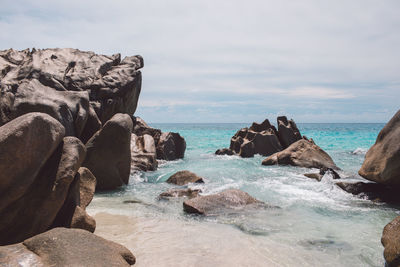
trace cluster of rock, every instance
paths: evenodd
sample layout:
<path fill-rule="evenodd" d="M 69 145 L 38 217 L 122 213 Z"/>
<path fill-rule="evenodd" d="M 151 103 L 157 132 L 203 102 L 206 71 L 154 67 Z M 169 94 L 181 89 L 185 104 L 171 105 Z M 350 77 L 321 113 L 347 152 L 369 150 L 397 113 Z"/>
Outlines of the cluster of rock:
<path fill-rule="evenodd" d="M 174 160 L 183 158 L 186 148 L 186 141 L 179 133 L 169 132 L 161 132 L 161 130 L 153 128 L 147 125 L 145 121 L 138 117 L 134 117 L 134 126 L 131 138 L 131 156 L 132 158 L 131 171 L 153 171 L 157 169 L 158 165 L 157 160 Z"/>
<path fill-rule="evenodd" d="M 44 258 L 39 259 L 44 266 L 55 265 L 46 253 L 47 249 L 36 245 L 37 241 L 62 232 L 59 236 L 69 235 L 69 229 L 38 235 L 55 227 L 79 228 L 94 232 L 96 222 L 85 211 L 93 196 L 95 190 L 112 189 L 128 183 L 131 166 L 131 136 L 134 125 L 130 114 L 135 112 L 141 88 L 141 73 L 139 69 L 143 67 L 143 59 L 139 56 L 127 57 L 122 60 L 120 55 L 106 56 L 74 49 L 53 49 L 17 51 L 10 49 L 0 52 L 0 222 L 0 245 L 6 245 L 21 242 L 27 249 Z M 76 238 L 67 238 L 54 245 L 67 247 Z M 14 248 L 20 252 L 24 249 L 20 243 L 4 249 L 12 254 Z M 87 231 L 88 239 L 98 238 Z M 123 260 L 126 264 L 132 264 L 132 256 L 129 261 Z"/>

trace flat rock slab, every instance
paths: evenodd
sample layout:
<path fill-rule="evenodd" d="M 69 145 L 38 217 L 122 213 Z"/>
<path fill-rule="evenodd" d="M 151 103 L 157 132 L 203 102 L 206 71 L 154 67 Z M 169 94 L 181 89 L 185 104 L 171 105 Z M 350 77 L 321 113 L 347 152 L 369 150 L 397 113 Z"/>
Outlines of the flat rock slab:
<path fill-rule="evenodd" d="M 216 194 L 201 196 L 191 199 L 184 201 L 183 206 L 185 212 L 195 214 L 199 214 L 208 216 L 212 215 L 216 215 L 233 212 L 241 210 L 248 208 L 268 207 L 268 205 L 254 198 L 247 193 L 237 189 L 229 189 Z"/>
<path fill-rule="evenodd" d="M 129 266 L 135 264 L 135 257 L 128 249 L 123 246 L 95 235 L 87 231 L 78 229 L 56 228 L 28 239 L 23 242 L 18 244 L 0 247 L 0 266 L 87 266 L 85 267 L 94 266 Z"/>
<path fill-rule="evenodd" d="M 180 171 L 174 174 L 170 177 L 168 179 L 166 182 L 172 184 L 181 185 L 185 185 L 189 183 L 204 183 L 204 182 L 203 178 L 196 175 L 196 174 L 186 170 L 182 171 Z"/>

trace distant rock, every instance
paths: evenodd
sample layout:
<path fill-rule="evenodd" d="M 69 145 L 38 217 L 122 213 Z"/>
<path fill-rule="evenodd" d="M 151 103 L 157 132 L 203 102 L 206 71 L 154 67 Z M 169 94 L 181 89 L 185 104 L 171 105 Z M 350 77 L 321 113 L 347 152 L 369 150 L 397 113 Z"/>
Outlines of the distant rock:
<path fill-rule="evenodd" d="M 186 170 L 183 171 L 180 171 L 174 174 L 170 177 L 168 178 L 166 182 L 169 183 L 179 185 L 185 185 L 189 183 L 204 183 L 204 179 L 198 176 L 194 173 Z"/>
<path fill-rule="evenodd" d="M 304 139 L 302 139 L 290 145 L 287 149 L 280 152 L 274 154 L 263 160 L 262 165 L 288 165 L 311 168 L 330 168 L 334 170 L 338 170 L 339 169 L 328 154 L 324 151 L 312 141 L 308 141 Z"/>
<path fill-rule="evenodd" d="M 135 264 L 136 259 L 132 253 L 125 247 L 111 241 L 106 240 L 87 231 L 76 229 L 56 228 L 28 239 L 21 243 L 0 247 L 0 266 L 58 266 L 62 267 L 73 266 L 129 266 Z"/>
<path fill-rule="evenodd" d="M 371 181 L 388 185 L 400 185 L 400 109 L 380 132 L 374 145 L 370 148 L 366 154 L 364 162 L 359 172 L 359 175 Z"/>
<path fill-rule="evenodd" d="M 396 204 L 396 205 L 400 204 L 400 196 L 399 192 L 400 188 L 376 183 L 372 182 L 366 183 L 362 182 L 350 183 L 344 182 L 340 182 L 335 184 L 342 189 L 347 192 L 375 202 L 383 202 L 391 204 Z"/>
<path fill-rule="evenodd" d="M 268 119 L 264 120 L 261 124 L 255 122 L 248 128 L 243 128 L 236 132 L 236 133 L 231 139 L 230 145 L 229 149 L 218 149 L 214 154 L 221 155 L 238 155 L 242 157 L 253 157 L 256 153 L 265 156 L 269 156 L 286 148 L 293 143 L 301 139 L 302 139 L 300 132 L 292 119 L 288 121 L 285 116 L 277 117 L 278 126 L 278 130 L 270 123 Z"/>
<path fill-rule="evenodd" d="M 185 212 L 190 213 L 205 215 L 216 215 L 231 212 L 237 211 L 241 209 L 249 208 L 253 207 L 264 207 L 268 205 L 252 197 L 247 193 L 237 189 L 229 189 L 216 194 L 201 196 L 184 201 L 183 206 Z"/>
<path fill-rule="evenodd" d="M 132 126 L 132 121 L 129 115 L 125 114 L 116 114 L 109 120 L 105 124 L 102 129 L 97 132 L 86 144 L 87 151 L 87 155 L 85 160 L 83 166 L 89 169 L 97 179 L 97 189 L 104 190 L 108 190 L 117 188 L 123 185 L 128 184 L 131 167 L 131 149 L 130 147 Z"/>
<path fill-rule="evenodd" d="M 221 149 L 219 149 L 214 153 L 217 155 L 234 155 L 234 153 L 231 149 L 225 148 Z"/>
<path fill-rule="evenodd" d="M 177 198 L 186 197 L 190 199 L 196 197 L 202 192 L 200 189 L 182 188 L 172 188 L 174 189 L 169 189 L 169 190 L 160 194 L 159 197 L 161 199 Z"/>
<path fill-rule="evenodd" d="M 399 216 L 385 226 L 382 235 L 381 242 L 384 247 L 384 257 L 386 262 L 385 266 L 392 267 L 396 267 L 400 266 L 400 216 Z"/>
<path fill-rule="evenodd" d="M 137 136 L 136 134 L 131 134 L 131 172 L 136 170 L 143 171 L 152 171 L 156 170 L 158 165 L 157 158 L 156 148 L 154 139 L 151 135 L 145 134 L 141 136 Z"/>

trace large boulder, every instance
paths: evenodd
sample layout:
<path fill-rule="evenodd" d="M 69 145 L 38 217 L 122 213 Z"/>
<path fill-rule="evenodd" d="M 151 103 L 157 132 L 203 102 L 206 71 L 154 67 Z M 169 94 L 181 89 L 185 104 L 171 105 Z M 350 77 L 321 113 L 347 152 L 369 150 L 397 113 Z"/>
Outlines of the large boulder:
<path fill-rule="evenodd" d="M 297 126 L 293 120 L 288 120 L 286 116 L 281 116 L 277 118 L 278 132 L 278 137 L 281 145 L 285 148 L 289 147 L 292 144 L 301 139 L 302 139 L 302 137 L 299 130 L 298 130 Z"/>
<path fill-rule="evenodd" d="M 335 170 L 339 169 L 333 161 L 331 157 L 311 140 L 312 141 L 302 139 L 294 143 L 284 150 L 280 152 L 274 154 L 268 157 L 262 161 L 262 165 L 289 165 L 310 168 L 330 168 Z"/>
<path fill-rule="evenodd" d="M 168 132 L 166 132 L 161 134 L 160 139 L 157 145 L 157 157 L 158 159 L 167 160 L 174 160 L 183 158 L 186 148 L 186 142 L 184 138 L 178 133 Z"/>
<path fill-rule="evenodd" d="M 27 187 L 19 198 L 10 203 L 0 211 L 0 244 L 8 244 L 22 241 L 24 239 L 43 232 L 53 226 L 58 221 L 62 221 L 58 218 L 65 218 L 61 215 L 63 212 L 63 207 L 67 199 L 76 174 L 84 159 L 86 150 L 80 140 L 74 137 L 65 137 L 62 142 L 47 160 L 31 184 L 29 185 L 23 183 L 13 186 Z M 28 145 L 25 149 L 31 149 Z M 24 166 L 22 163 L 19 167 Z"/>
<path fill-rule="evenodd" d="M 156 170 L 158 165 L 157 158 L 156 148 L 154 139 L 151 135 L 145 134 L 141 136 L 137 136 L 136 134 L 131 134 L 131 171 L 152 171 Z"/>
<path fill-rule="evenodd" d="M 135 264 L 136 260 L 134 256 L 128 249 L 121 245 L 105 239 L 86 231 L 78 229 L 55 228 L 44 233 L 35 236 L 17 244 L 0 247 L 0 266 L 41 266 L 45 267 L 56 266 L 108 266 L 129 266 Z"/>
<path fill-rule="evenodd" d="M 400 109 L 380 132 L 375 143 L 368 151 L 365 157 L 364 163 L 359 171 L 359 175 L 369 180 L 388 185 L 400 185 Z"/>
<path fill-rule="evenodd" d="M 204 183 L 204 182 L 203 178 L 200 177 L 194 173 L 186 170 L 182 171 L 180 171 L 174 174 L 168 178 L 166 182 L 169 183 L 179 185 L 185 185 L 189 183 Z"/>
<path fill-rule="evenodd" d="M 396 267 L 400 266 L 400 215 L 384 227 L 382 236 L 381 241 L 384 247 L 384 257 L 386 261 L 386 265 L 389 267 Z"/>
<path fill-rule="evenodd" d="M 130 147 L 132 126 L 132 121 L 129 115 L 125 114 L 116 114 L 104 124 L 103 128 L 96 133 L 86 144 L 87 151 L 87 155 L 85 160 L 83 166 L 89 169 L 97 179 L 97 189 L 104 190 L 114 189 L 123 185 L 128 184 L 131 166 L 131 154 Z"/>
<path fill-rule="evenodd" d="M 0 51 L 0 77 L 3 96 L 0 100 L 0 125 L 5 123 L 18 116 L 27 112 L 38 111 L 44 112 L 60 120 L 67 129 L 67 134 L 78 136 L 84 127 L 88 116 L 90 112 L 89 101 L 98 118 L 104 123 L 117 113 L 133 114 L 136 109 L 141 87 L 142 77 L 139 69 L 143 67 L 143 59 L 139 56 L 125 57 L 122 61 L 120 53 L 111 56 L 99 55 L 92 52 L 86 52 L 75 49 L 57 49 L 30 50 L 16 51 L 12 49 Z"/>
<path fill-rule="evenodd" d="M 204 196 L 200 196 L 184 201 L 183 206 L 185 212 L 190 213 L 205 215 L 216 215 L 231 212 L 237 211 L 241 209 L 264 206 L 266 206 L 266 204 L 252 197 L 247 193 L 237 189 L 229 189 L 216 194 L 208 195 Z"/>

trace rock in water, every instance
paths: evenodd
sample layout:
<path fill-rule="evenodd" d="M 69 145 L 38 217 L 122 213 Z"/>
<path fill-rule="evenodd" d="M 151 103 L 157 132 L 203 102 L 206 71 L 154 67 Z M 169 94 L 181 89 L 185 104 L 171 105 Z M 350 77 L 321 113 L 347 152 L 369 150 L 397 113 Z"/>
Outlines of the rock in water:
<path fill-rule="evenodd" d="M 388 267 L 396 267 L 400 266 L 400 216 L 395 218 L 395 219 L 385 226 L 382 236 L 381 241 L 384 247 L 384 256 L 386 263 Z"/>
<path fill-rule="evenodd" d="M 231 149 L 225 148 L 221 149 L 219 149 L 214 153 L 217 155 L 234 155 L 234 153 Z"/>
<path fill-rule="evenodd" d="M 183 206 L 185 212 L 190 213 L 205 215 L 213 215 L 222 214 L 227 212 L 231 212 L 240 209 L 253 206 L 266 206 L 266 204 L 252 197 L 247 193 L 237 189 L 229 189 L 216 194 L 211 195 L 201 196 L 191 199 L 184 201 Z"/>
<path fill-rule="evenodd" d="M 288 147 L 292 144 L 301 139 L 302 139 L 300 132 L 297 127 L 297 126 L 293 120 L 288 121 L 286 116 L 281 116 L 277 118 L 278 132 L 278 137 L 281 144 L 284 148 Z"/>
<path fill-rule="evenodd" d="M 132 253 L 125 247 L 111 241 L 106 240 L 87 231 L 77 229 L 55 228 L 44 233 L 37 235 L 18 244 L 0 247 L 0 266 L 60 266 L 64 267 L 71 266 L 129 266 L 135 264 L 136 259 Z"/>
<path fill-rule="evenodd" d="M 186 143 L 183 137 L 181 137 L 179 133 L 167 132 L 161 134 L 160 139 L 157 145 L 157 157 L 158 159 L 169 160 L 174 160 L 179 159 L 184 157 L 184 155 L 186 148 Z"/>
<path fill-rule="evenodd" d="M 280 152 L 274 154 L 263 160 L 262 165 L 289 165 L 302 167 L 313 168 L 329 168 L 337 170 L 339 169 L 328 154 L 324 151 L 312 141 L 308 141 L 303 139 L 296 142 L 291 145 L 286 149 Z"/>
<path fill-rule="evenodd" d="M 187 188 L 183 189 L 179 188 L 174 188 L 160 194 L 159 197 L 161 199 L 177 198 L 182 197 L 186 197 L 190 199 L 198 196 L 201 191 L 200 189 L 193 189 Z"/>
<path fill-rule="evenodd" d="M 129 115 L 125 114 L 116 114 L 104 125 L 102 129 L 95 134 L 86 144 L 87 151 L 87 155 L 85 160 L 83 166 L 89 169 L 97 179 L 97 189 L 104 190 L 114 189 L 120 186 L 128 184 L 131 166 L 131 154 L 130 147 L 132 126 L 132 121 Z"/>
<path fill-rule="evenodd" d="M 131 172 L 136 170 L 145 171 L 152 171 L 156 170 L 158 165 L 157 160 L 156 148 L 154 139 L 151 135 L 145 134 L 141 136 L 137 136 L 136 134 L 131 134 Z"/>
<path fill-rule="evenodd" d="M 186 170 L 182 171 L 180 171 L 174 174 L 170 177 L 168 178 L 166 182 L 169 183 L 179 185 L 185 185 L 189 183 L 204 183 L 204 182 L 203 178 L 200 177 L 196 175 L 196 174 Z"/>
<path fill-rule="evenodd" d="M 380 132 L 374 145 L 370 148 L 366 154 L 364 162 L 359 172 L 359 175 L 371 181 L 388 185 L 400 185 L 400 109 Z"/>
<path fill-rule="evenodd" d="M 120 54 L 110 56 L 98 55 L 92 52 L 86 52 L 75 49 L 60 49 L 45 49 L 16 51 L 12 49 L 0 51 L 0 77 L 3 94 L 0 98 L 0 125 L 5 123 L 23 114 L 36 111 L 47 113 L 57 119 L 65 126 L 67 134 L 79 137 L 83 133 L 87 120 L 92 116 L 91 126 L 95 122 L 94 113 L 104 123 L 117 113 L 134 114 L 141 89 L 141 83 L 142 77 L 139 69 L 143 67 L 143 60 L 141 56 L 125 57 L 122 61 Z M 93 129 L 85 129 L 94 133 Z M 87 139 L 90 133 L 85 133 Z"/>
<path fill-rule="evenodd" d="M 364 183 L 365 182 L 348 183 L 344 182 L 340 182 L 335 184 L 345 191 L 354 195 L 357 195 L 363 198 L 365 198 L 375 202 L 384 202 L 397 205 L 400 203 L 400 196 L 398 187 L 389 186 L 372 182 Z"/>

